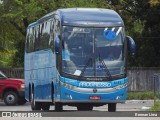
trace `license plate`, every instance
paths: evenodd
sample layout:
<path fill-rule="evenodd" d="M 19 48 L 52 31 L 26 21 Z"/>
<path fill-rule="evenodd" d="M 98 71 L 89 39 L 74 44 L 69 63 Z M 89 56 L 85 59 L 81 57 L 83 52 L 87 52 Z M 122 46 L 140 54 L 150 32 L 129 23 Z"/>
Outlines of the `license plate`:
<path fill-rule="evenodd" d="M 90 100 L 100 100 L 102 98 L 99 96 L 90 96 L 90 98 L 89 96 Z"/>

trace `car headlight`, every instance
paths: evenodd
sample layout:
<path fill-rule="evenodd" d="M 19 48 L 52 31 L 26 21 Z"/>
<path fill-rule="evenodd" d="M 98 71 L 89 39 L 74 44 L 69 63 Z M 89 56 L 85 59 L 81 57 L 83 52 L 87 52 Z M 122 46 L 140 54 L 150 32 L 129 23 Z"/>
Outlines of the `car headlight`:
<path fill-rule="evenodd" d="M 21 84 L 20 87 L 20 89 L 25 89 L 25 85 L 23 84 Z"/>

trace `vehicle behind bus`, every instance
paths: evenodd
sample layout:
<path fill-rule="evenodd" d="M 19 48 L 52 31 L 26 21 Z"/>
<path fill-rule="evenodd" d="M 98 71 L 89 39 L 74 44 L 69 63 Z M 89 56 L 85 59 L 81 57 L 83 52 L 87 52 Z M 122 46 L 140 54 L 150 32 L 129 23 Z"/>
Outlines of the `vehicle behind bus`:
<path fill-rule="evenodd" d="M 70 8 L 66 9 L 59 9 L 46 15 L 28 26 L 26 39 L 25 60 L 25 91 L 26 99 L 31 102 L 31 106 L 32 110 L 49 110 L 51 104 L 54 103 L 56 111 L 63 111 L 63 105 L 76 106 L 78 110 L 92 110 L 94 106 L 100 106 L 108 104 L 108 111 L 116 111 L 116 103 L 124 103 L 126 99 L 127 86 L 128 80 L 127 75 L 127 53 L 129 52 L 133 57 L 135 53 L 135 45 L 134 40 L 130 37 L 125 35 L 124 23 L 120 16 L 115 11 L 107 9 L 89 8 Z M 130 47 L 129 51 L 127 50 L 128 46 Z"/>

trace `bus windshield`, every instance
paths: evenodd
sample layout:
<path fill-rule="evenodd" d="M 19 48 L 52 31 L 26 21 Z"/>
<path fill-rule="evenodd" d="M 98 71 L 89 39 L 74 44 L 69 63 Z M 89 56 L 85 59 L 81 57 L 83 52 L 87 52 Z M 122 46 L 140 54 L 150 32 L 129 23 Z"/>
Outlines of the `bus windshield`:
<path fill-rule="evenodd" d="M 62 72 L 65 73 L 77 76 L 88 77 L 105 77 L 114 76 L 122 74 L 124 74 L 125 70 L 125 66 L 124 51 L 124 28 L 122 27 L 97 28 L 75 27 L 67 26 L 63 26 L 62 39 Z M 113 34 L 109 34 L 110 31 Z"/>

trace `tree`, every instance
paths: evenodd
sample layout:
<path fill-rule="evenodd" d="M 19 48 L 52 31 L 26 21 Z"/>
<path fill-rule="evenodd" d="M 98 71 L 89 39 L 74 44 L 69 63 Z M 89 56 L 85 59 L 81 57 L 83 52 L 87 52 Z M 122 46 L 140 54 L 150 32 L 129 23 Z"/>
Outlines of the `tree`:
<path fill-rule="evenodd" d="M 48 0 L 48 2 L 47 2 L 44 0 L 3 0 L 3 2 L 4 3 L 0 4 L 0 15 L 1 19 L 0 24 L 2 24 L 1 28 L 0 37 L 1 37 L 0 50 L 1 52 L 8 49 L 4 49 L 5 47 L 4 45 L 2 49 L 2 43 L 5 43 L 12 52 L 9 54 L 13 57 L 13 61 L 8 63 L 8 66 L 23 66 L 23 60 L 24 48 L 25 44 L 24 46 L 25 41 L 26 29 L 29 24 L 35 21 L 39 18 L 45 14 L 49 12 L 49 10 L 53 10 L 50 8 L 55 8 L 54 4 L 55 5 L 53 0 Z M 0 60 L 3 59 L 4 59 L 6 64 L 6 61 L 5 54 L 4 56 L 0 58 Z M 12 48 L 8 46 L 10 46 L 11 44 Z M 15 55 L 14 57 L 13 54 Z"/>
<path fill-rule="evenodd" d="M 55 10 L 55 9 L 67 7 L 95 7 L 99 5 L 99 7 L 106 7 L 107 5 L 105 0 L 97 0 L 96 2 L 92 0 L 78 0 L 80 1 L 74 0 L 3 0 L 3 3 L 0 5 L 1 17 L 3 21 L 2 24 L 6 23 L 8 28 L 13 28 L 12 31 L 6 32 L 5 33 L 8 33 L 7 36 L 15 36 L 14 40 L 16 40 L 13 42 L 16 48 L 14 53 L 15 55 L 13 58 L 12 66 L 23 66 L 23 55 L 25 39 L 26 31 L 28 25 L 33 22 L 37 20 L 41 17 L 50 12 Z M 12 35 L 16 32 L 14 31 L 19 32 L 17 36 L 16 35 Z M 11 38 L 6 38 L 4 41 L 7 39 L 12 42 Z M 5 34 L 3 32 L 0 36 L 2 35 L 3 36 Z M 20 47 L 18 46 L 21 45 Z"/>
<path fill-rule="evenodd" d="M 125 22 L 126 26 L 127 34 L 128 34 L 134 38 L 137 46 L 137 52 L 135 60 L 131 59 L 129 61 L 129 65 L 131 66 L 150 67 L 156 67 L 160 66 L 160 51 L 159 47 L 160 43 L 160 33 L 159 35 L 160 29 L 159 30 L 160 26 L 160 1 L 158 0 L 129 0 L 131 1 L 125 0 L 119 0 L 119 3 L 115 5 L 113 5 L 113 8 L 117 10 L 121 15 Z"/>
<path fill-rule="evenodd" d="M 23 58 L 25 38 L 27 26 L 31 23 L 37 20 L 46 14 L 59 8 L 85 7 L 104 8 L 110 8 L 116 10 L 120 14 L 124 21 L 126 27 L 125 27 L 127 35 L 133 36 L 137 45 L 137 52 L 135 60 L 130 58 L 129 63 L 130 66 L 140 66 L 149 67 L 160 66 L 160 52 L 159 48 L 160 42 L 160 33 L 159 35 L 160 29 L 160 1 L 158 0 L 101 0 L 3 0 L 3 3 L 0 4 L 0 52 L 9 51 L 10 55 L 11 56 L 1 55 L 0 60 L 3 61 L 9 60 L 8 63 L 8 66 L 23 66 Z M 12 57 L 13 61 L 10 60 L 10 57 Z"/>

